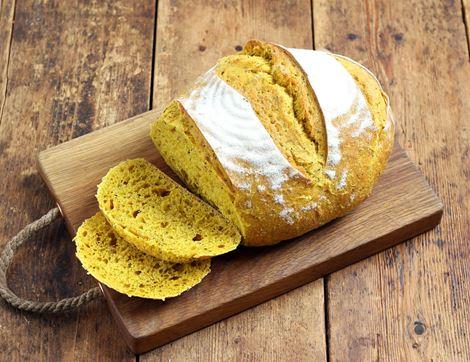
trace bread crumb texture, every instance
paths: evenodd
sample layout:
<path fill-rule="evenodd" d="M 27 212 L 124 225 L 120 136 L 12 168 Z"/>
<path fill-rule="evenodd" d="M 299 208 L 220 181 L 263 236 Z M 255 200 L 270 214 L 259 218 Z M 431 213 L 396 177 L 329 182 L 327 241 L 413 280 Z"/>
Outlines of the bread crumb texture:
<path fill-rule="evenodd" d="M 210 260 L 193 261 L 185 264 L 166 262 L 145 254 L 115 233 L 102 214 L 98 213 L 85 221 L 78 230 L 75 239 L 77 250 L 76 255 L 88 273 L 107 286 L 129 296 L 164 300 L 166 298 L 177 296 L 200 282 L 210 271 Z"/>
<path fill-rule="evenodd" d="M 205 259 L 234 250 L 240 242 L 241 236 L 236 226 L 224 217 L 216 210 L 183 188 L 144 159 L 126 160 L 110 170 L 104 178 L 98 187 L 97 198 L 100 209 L 117 234 L 144 252 L 162 260 L 181 263 L 199 259 Z"/>

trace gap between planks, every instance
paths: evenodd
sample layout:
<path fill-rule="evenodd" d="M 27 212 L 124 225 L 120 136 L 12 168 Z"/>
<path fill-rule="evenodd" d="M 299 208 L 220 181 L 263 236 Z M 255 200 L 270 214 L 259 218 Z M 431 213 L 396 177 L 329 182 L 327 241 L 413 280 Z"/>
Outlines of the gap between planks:
<path fill-rule="evenodd" d="M 330 360 L 330 343 L 329 320 L 329 313 L 328 286 L 329 274 L 321 278 L 323 283 L 323 291 L 324 319 L 323 317 L 324 323 L 325 353 L 326 361 L 329 362 Z M 315 35 L 314 9 L 314 3 L 313 5 L 314 0 L 310 0 L 310 6 L 311 26 L 312 42 L 311 46 L 313 50 L 316 50 Z"/>
<path fill-rule="evenodd" d="M 152 110 L 153 108 L 153 99 L 155 79 L 156 56 L 157 31 L 158 7 L 159 0 L 155 0 L 155 7 L 153 35 L 152 52 L 152 56 L 151 67 L 149 96 L 148 105 L 148 110 Z"/>
<path fill-rule="evenodd" d="M 470 61 L 470 43 L 469 26 L 468 21 L 469 23 L 470 11 L 470 4 L 469 0 L 461 0 L 462 18 L 462 20 L 464 24 L 466 37 L 467 43 L 467 50 Z"/>
<path fill-rule="evenodd" d="M 156 53 L 157 31 L 157 27 L 158 21 L 157 23 L 158 13 L 158 5 L 159 1 L 155 0 L 154 26 L 153 28 L 152 49 L 152 55 L 150 75 L 149 97 L 148 100 L 148 111 L 153 110 L 153 99 L 155 80 L 156 58 Z M 135 361 L 140 362 L 140 354 L 135 354 Z"/>

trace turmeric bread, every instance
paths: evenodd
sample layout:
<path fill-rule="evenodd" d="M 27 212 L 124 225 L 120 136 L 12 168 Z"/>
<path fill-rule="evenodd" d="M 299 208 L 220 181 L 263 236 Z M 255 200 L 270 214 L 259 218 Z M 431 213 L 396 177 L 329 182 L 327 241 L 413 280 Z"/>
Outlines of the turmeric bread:
<path fill-rule="evenodd" d="M 144 252 L 162 260 L 181 263 L 199 259 L 207 259 L 214 256 L 226 253 L 236 248 L 240 242 L 241 236 L 235 225 L 225 218 L 216 210 L 183 188 L 144 159 L 133 159 L 121 163 L 109 171 L 98 187 L 97 198 L 100 209 L 112 227 L 118 235 Z"/>
<path fill-rule="evenodd" d="M 102 214 L 99 212 L 82 224 L 78 230 L 75 239 L 77 250 L 76 255 L 86 270 L 99 281 L 121 293 L 131 296 L 163 300 L 169 297 L 175 297 L 197 284 L 210 272 L 210 260 L 195 261 L 185 264 L 171 263 L 157 259 L 142 252 L 132 245 L 128 243 L 115 233 Z"/>
<path fill-rule="evenodd" d="M 188 93 L 171 102 L 160 117 L 151 126 L 151 138 L 165 160 L 190 189 L 216 208 L 237 226 L 242 235 L 244 244 L 250 246 L 270 245 L 302 234 L 346 213 L 364 200 L 371 192 L 389 157 L 393 143 L 394 129 L 388 98 L 371 72 L 351 59 L 324 51 L 285 48 L 278 45 L 254 40 L 247 43 L 240 53 L 222 58 L 209 71 L 199 78 Z"/>

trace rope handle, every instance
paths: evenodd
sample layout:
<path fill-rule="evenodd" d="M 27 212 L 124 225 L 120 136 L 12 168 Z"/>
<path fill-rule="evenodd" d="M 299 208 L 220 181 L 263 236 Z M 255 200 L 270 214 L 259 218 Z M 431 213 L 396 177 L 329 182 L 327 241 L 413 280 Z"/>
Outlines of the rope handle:
<path fill-rule="evenodd" d="M 27 240 L 31 238 L 36 232 L 51 224 L 56 219 L 61 216 L 59 208 L 55 207 L 39 219 L 28 225 L 7 243 L 0 257 L 0 297 L 18 309 L 31 312 L 42 313 L 57 313 L 74 309 L 95 299 L 102 295 L 99 287 L 93 288 L 78 296 L 63 299 L 58 301 L 50 302 L 31 301 L 18 296 L 7 286 L 7 270 L 11 263 L 16 250 Z"/>

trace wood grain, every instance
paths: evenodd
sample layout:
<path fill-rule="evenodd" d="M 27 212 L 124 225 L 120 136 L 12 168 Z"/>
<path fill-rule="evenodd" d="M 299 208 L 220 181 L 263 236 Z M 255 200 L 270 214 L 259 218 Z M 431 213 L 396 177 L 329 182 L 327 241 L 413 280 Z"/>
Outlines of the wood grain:
<path fill-rule="evenodd" d="M 469 360 L 468 321 L 469 281 L 467 242 L 470 234 L 466 220 L 469 214 L 468 145 L 469 93 L 468 48 L 463 47 L 462 27 L 470 22 L 468 0 L 462 0 L 467 10 L 464 14 L 458 2 L 415 1 L 410 4 L 380 1 L 346 2 L 319 0 L 314 3 L 316 45 L 345 53 L 367 64 L 377 73 L 391 95 L 400 130 L 399 139 L 444 200 L 446 213 L 442 225 L 421 237 L 333 275 L 328 281 L 326 294 L 330 340 L 330 360 L 396 359 L 400 357 L 411 359 Z M 153 4 L 144 1 L 132 8 L 120 0 L 113 3 L 27 0 L 17 3 L 15 34 L 10 44 L 15 0 L 1 0 L 0 12 L 0 166 L 2 181 L 0 188 L 0 245 L 25 224 L 43 214 L 52 204 L 35 171 L 34 160 L 37 151 L 147 109 L 151 54 L 153 22 L 149 20 Z M 218 360 L 226 355 L 235 359 L 324 359 L 325 346 L 316 344 L 325 333 L 315 328 L 323 323 L 323 284 L 316 282 L 172 343 L 141 358 L 188 360 L 200 355 L 206 359 Z M 181 63 L 167 80 L 157 73 L 154 102 L 167 99 L 192 79 L 187 72 L 204 70 L 204 52 L 215 59 L 219 44 L 229 34 L 225 54 L 244 41 L 245 28 L 266 39 L 289 37 L 290 28 L 303 29 L 294 39 L 311 46 L 311 23 L 302 23 L 309 6 L 302 2 L 258 2 L 230 2 L 216 9 L 216 1 L 209 2 L 210 16 L 203 15 L 202 2 L 160 1 L 160 14 L 185 14 L 186 32 L 178 27 L 179 17 L 158 22 L 159 34 L 167 34 L 160 26 L 172 28 L 169 53 L 163 45 L 156 54 L 166 58 L 159 61 L 169 69 L 179 47 L 188 58 L 175 58 Z M 132 359 L 125 351 L 105 308 L 93 305 L 80 312 L 46 319 L 18 312 L 0 303 L 0 351 L 11 360 L 29 359 L 84 360 L 96 359 L 98 350 L 102 359 Z M 94 284 L 84 274 L 73 256 L 73 246 L 60 224 L 37 236 L 45 243 L 22 249 L 11 272 L 10 284 L 24 296 L 51 299 L 76 293 Z M 185 53 L 187 39 L 204 41 Z M 224 26 L 218 26 L 219 11 L 238 18 L 222 17 Z M 195 6 L 198 17 L 191 15 L 191 6 Z M 205 30 L 195 29 L 197 24 L 205 24 Z"/>
<path fill-rule="evenodd" d="M 10 55 L 13 26 L 15 7 L 15 0 L 2 0 L 0 3 L 0 123 L 2 118 L 5 103 L 8 77 L 8 70 Z"/>
<path fill-rule="evenodd" d="M 323 282 L 321 278 L 313 282 L 251 309 L 184 337 L 141 356 L 141 360 L 148 361 L 158 360 L 162 361 L 185 362 L 189 360 L 206 361 L 288 361 L 293 359 L 308 361 L 321 361 L 326 360 L 325 340 L 318 339 L 311 329 L 317 328 L 320 334 L 324 334 L 324 314 L 317 311 L 310 313 L 305 312 L 323 305 L 323 293 L 319 292 L 323 290 Z M 295 309 L 295 313 L 289 312 Z"/>
<path fill-rule="evenodd" d="M 370 198 L 348 215 L 319 229 L 277 246 L 262 248 L 241 248 L 235 252 L 213 259 L 210 273 L 200 284 L 177 298 L 162 302 L 128 297 L 103 287 L 109 306 L 123 332 L 125 339 L 133 351 L 140 353 L 166 343 L 272 298 L 375 253 L 435 226 L 439 222 L 442 212 L 442 205 L 400 147 L 396 146 L 387 168 Z M 39 167 L 41 175 L 46 181 L 57 200 L 69 225 L 76 227 L 85 218 L 97 210 L 95 186 L 111 167 L 121 160 L 137 157 L 144 157 L 161 169 L 168 172 L 168 168 L 155 148 L 151 147 L 148 134 L 149 122 L 156 118 L 156 110 L 46 150 L 40 154 Z M 88 175 L 86 180 L 81 180 L 79 176 L 84 172 Z M 241 349 L 232 353 L 241 355 Z M 288 315 L 299 315 L 292 311 Z"/>
<path fill-rule="evenodd" d="M 330 360 L 418 360 L 469 361 L 470 357 L 468 304 L 470 300 L 468 240 L 470 236 L 468 221 L 469 211 L 469 144 L 468 121 L 470 117 L 470 71 L 465 32 L 460 2 L 420 1 L 369 1 L 359 2 L 319 1 L 314 3 L 315 38 L 317 47 L 326 47 L 361 61 L 377 73 L 390 95 L 399 130 L 398 139 L 445 202 L 443 223 L 432 231 L 383 253 L 333 274 L 327 281 L 327 288 Z"/>
<path fill-rule="evenodd" d="M 152 2 L 141 1 L 139 6 L 129 6 L 127 1 L 100 2 L 24 0 L 16 4 L 11 46 L 4 42 L 13 16 L 14 1 L 1 1 L 0 100 L 5 100 L 0 122 L 0 169 L 2 181 L 0 187 L 0 244 L 2 245 L 26 224 L 38 218 L 55 204 L 36 171 L 36 158 L 39 151 L 50 146 L 145 111 L 149 102 L 153 31 L 155 12 Z M 53 316 L 41 316 L 19 312 L 2 302 L 0 309 L 0 359 L 13 360 L 94 360 L 99 350 L 101 359 L 116 360 L 133 360 L 134 356 L 126 348 L 104 303 L 95 303 L 76 312 Z M 54 300 L 79 293 L 94 285 L 95 281 L 86 275 L 74 256 L 74 247 L 62 224 L 57 224 L 40 234 L 21 250 L 9 272 L 9 285 L 21 295 L 38 300 Z"/>
<path fill-rule="evenodd" d="M 221 6 L 220 1 L 193 0 L 189 1 L 177 1 L 161 0 L 158 7 L 154 104 L 164 104 L 187 87 L 220 57 L 237 51 L 250 38 L 259 38 L 295 47 L 311 48 L 313 43 L 312 34 L 311 4 L 309 0 L 287 1 L 230 1 Z M 229 359 L 271 360 L 275 357 L 281 360 L 291 360 L 298 357 L 297 351 L 307 360 L 324 360 L 326 355 L 326 339 L 324 326 L 323 281 L 319 280 L 293 292 L 291 297 L 270 301 L 251 311 L 245 312 L 186 337 L 142 357 L 143 360 L 164 359 L 170 356 L 172 360 L 193 360 L 196 351 L 199 360 L 217 360 L 223 357 Z"/>

